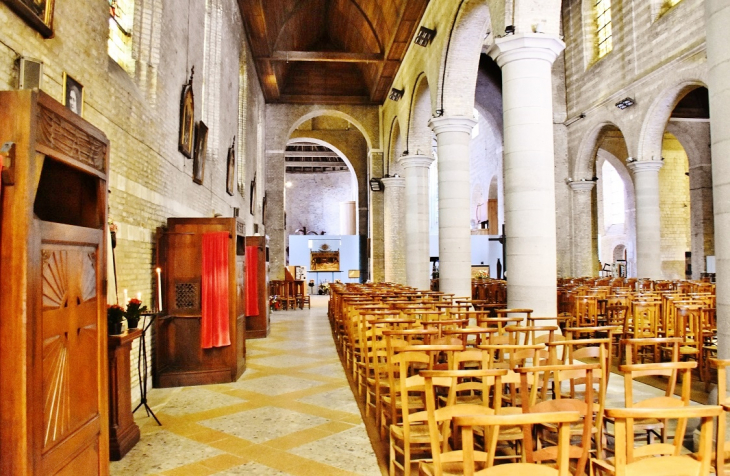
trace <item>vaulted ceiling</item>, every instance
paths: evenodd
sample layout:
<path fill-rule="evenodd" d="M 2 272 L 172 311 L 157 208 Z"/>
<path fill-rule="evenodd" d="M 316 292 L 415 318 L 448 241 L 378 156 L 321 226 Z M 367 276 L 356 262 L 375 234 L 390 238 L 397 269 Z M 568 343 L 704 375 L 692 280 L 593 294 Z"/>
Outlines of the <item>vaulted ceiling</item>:
<path fill-rule="evenodd" d="M 267 103 L 334 104 L 382 104 L 387 96 L 393 80 L 427 5 L 428 0 L 238 0 L 259 78 Z"/>

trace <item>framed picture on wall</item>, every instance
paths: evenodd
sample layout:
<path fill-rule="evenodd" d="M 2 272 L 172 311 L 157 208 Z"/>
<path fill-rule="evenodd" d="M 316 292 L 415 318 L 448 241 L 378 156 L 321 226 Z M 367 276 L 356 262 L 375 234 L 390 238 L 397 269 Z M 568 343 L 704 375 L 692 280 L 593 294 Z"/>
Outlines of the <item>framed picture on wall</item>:
<path fill-rule="evenodd" d="M 54 0 L 1 0 L 6 4 L 19 16 L 31 26 L 35 29 L 45 38 L 49 38 L 53 36 L 52 22 L 53 18 Z"/>
<path fill-rule="evenodd" d="M 195 148 L 193 160 L 193 181 L 199 184 L 203 184 L 207 144 L 208 127 L 201 120 L 197 125 L 195 136 Z"/>
<path fill-rule="evenodd" d="M 83 91 L 83 87 L 80 83 L 64 72 L 63 75 L 63 95 L 64 105 L 70 110 L 80 116 L 82 117 L 84 100 Z"/>
<path fill-rule="evenodd" d="M 189 80 L 183 87 L 181 97 L 180 121 L 179 142 L 178 147 L 180 152 L 188 158 L 193 158 L 194 124 L 194 109 L 193 80 L 194 68 L 193 66 Z"/>
<path fill-rule="evenodd" d="M 234 196 L 235 170 L 235 137 L 234 135 L 233 143 L 228 150 L 227 159 L 227 171 L 226 190 L 229 195 Z"/>

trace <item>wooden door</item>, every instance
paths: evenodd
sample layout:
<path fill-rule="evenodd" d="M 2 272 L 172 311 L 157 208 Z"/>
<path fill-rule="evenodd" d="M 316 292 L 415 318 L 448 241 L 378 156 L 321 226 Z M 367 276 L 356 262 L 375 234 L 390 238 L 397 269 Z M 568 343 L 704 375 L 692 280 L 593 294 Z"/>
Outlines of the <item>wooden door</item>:
<path fill-rule="evenodd" d="M 104 473 L 108 458 L 102 438 L 106 428 L 101 409 L 106 398 L 105 346 L 106 324 L 101 320 L 105 304 L 102 300 L 102 247 L 103 231 L 43 222 L 36 222 L 40 229 L 41 240 L 39 252 L 42 266 L 40 286 L 39 318 L 33 318 L 33 344 L 34 352 L 33 379 L 34 397 L 31 403 L 34 436 L 35 474 L 82 474 L 87 475 Z"/>

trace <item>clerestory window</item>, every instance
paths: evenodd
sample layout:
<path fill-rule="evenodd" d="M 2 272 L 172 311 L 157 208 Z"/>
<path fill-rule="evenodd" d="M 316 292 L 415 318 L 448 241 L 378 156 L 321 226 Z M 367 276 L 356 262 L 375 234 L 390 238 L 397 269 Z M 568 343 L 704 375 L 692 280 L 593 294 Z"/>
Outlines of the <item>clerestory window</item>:
<path fill-rule="evenodd" d="M 607 54 L 612 50 L 612 28 L 611 5 L 611 0 L 595 0 L 595 5 L 594 9 L 596 21 L 597 58 L 601 58 Z"/>
<path fill-rule="evenodd" d="M 135 64 L 132 54 L 132 33 L 134 13 L 134 0 L 109 0 L 109 25 L 108 52 L 109 56 L 131 75 L 134 75 Z"/>

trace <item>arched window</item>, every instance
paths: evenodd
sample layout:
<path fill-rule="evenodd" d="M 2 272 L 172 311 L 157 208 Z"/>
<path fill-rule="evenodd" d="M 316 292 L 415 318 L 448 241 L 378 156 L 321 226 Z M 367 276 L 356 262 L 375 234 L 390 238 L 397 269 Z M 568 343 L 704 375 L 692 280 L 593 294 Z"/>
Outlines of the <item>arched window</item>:
<path fill-rule="evenodd" d="M 596 22 L 597 58 L 601 58 L 607 54 L 612 50 L 612 27 L 611 4 L 611 0 L 595 0 L 595 5 L 594 9 Z"/>
<path fill-rule="evenodd" d="M 109 11 L 110 15 L 109 22 L 108 52 L 109 56 L 131 75 L 134 75 L 135 67 L 135 62 L 132 56 L 132 33 L 134 14 L 134 0 L 109 0 Z"/>

